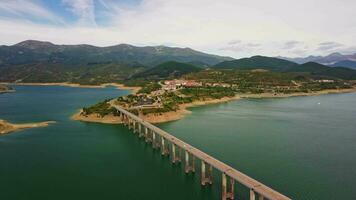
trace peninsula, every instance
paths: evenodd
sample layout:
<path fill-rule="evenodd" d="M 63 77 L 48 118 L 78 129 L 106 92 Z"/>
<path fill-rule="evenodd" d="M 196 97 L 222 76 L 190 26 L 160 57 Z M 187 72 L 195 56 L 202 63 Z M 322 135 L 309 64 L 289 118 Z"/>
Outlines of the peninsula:
<path fill-rule="evenodd" d="M 133 113 L 146 121 L 153 123 L 158 123 L 178 120 L 191 112 L 187 108 L 195 106 L 200 106 L 210 104 L 220 103 L 243 98 L 279 98 L 297 96 L 308 96 L 335 93 L 356 92 L 356 83 L 352 80 L 317 78 L 307 74 L 295 73 L 287 73 L 273 72 L 266 70 L 226 70 L 208 69 L 184 74 L 175 79 L 151 80 L 144 84 L 141 89 L 130 95 L 113 99 L 109 99 L 89 107 L 83 108 L 80 112 L 75 114 L 72 119 L 81 121 L 105 123 L 121 123 L 120 119 L 112 105 L 118 105 Z"/>

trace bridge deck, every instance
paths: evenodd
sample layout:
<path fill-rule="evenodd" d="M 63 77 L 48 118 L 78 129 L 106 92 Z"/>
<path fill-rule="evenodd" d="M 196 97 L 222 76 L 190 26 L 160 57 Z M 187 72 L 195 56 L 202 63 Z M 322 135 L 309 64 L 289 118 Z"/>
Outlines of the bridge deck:
<path fill-rule="evenodd" d="M 113 105 L 114 108 L 136 121 L 140 123 L 144 126 L 152 130 L 156 133 L 183 149 L 187 151 L 196 157 L 205 162 L 234 179 L 240 183 L 253 190 L 259 194 L 263 195 L 265 198 L 273 200 L 291 200 L 291 199 L 268 187 L 254 179 L 237 170 L 222 162 L 211 156 L 181 140 L 175 137 L 163 130 L 157 127 L 122 108 L 119 106 Z"/>

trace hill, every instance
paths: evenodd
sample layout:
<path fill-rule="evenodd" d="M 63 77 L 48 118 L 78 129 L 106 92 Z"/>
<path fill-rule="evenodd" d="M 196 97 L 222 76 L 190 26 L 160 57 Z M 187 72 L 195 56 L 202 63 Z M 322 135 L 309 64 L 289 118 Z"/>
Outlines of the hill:
<path fill-rule="evenodd" d="M 154 67 L 137 74 L 135 74 L 132 78 L 136 79 L 140 78 L 145 79 L 156 79 L 173 78 L 177 78 L 183 75 L 193 72 L 197 72 L 203 69 L 200 69 L 202 68 L 190 64 L 177 62 L 175 61 L 168 61 L 170 62 L 165 62 Z"/>
<path fill-rule="evenodd" d="M 289 69 L 297 66 L 298 64 L 285 60 L 277 58 L 261 56 L 255 56 L 248 58 L 244 58 L 230 61 L 226 61 L 219 63 L 212 68 L 217 69 L 230 69 L 247 70 L 260 69 L 264 69 L 274 71 L 285 71 Z"/>
<path fill-rule="evenodd" d="M 356 69 L 356 61 L 347 60 L 343 60 L 343 61 L 336 62 L 336 63 L 330 66 L 334 67 L 344 67 L 352 69 Z"/>
<path fill-rule="evenodd" d="M 10 66 L 0 67 L 0 82 L 33 82 L 37 83 L 56 82 L 69 82 L 83 84 L 93 85 L 112 82 L 120 83 L 129 78 L 134 74 L 144 70 L 146 67 L 137 63 L 121 63 L 108 62 L 104 63 L 90 63 L 86 65 L 74 67 L 60 64 L 45 64 L 39 63 Z"/>
<path fill-rule="evenodd" d="M 213 69 L 231 69 L 244 70 L 265 69 L 270 71 L 279 72 L 296 72 L 307 73 L 311 75 L 316 78 L 321 78 L 325 77 L 330 78 L 335 78 L 349 80 L 356 80 L 356 71 L 348 68 L 342 67 L 331 67 L 327 66 L 317 63 L 313 62 L 309 62 L 301 65 L 296 64 L 296 63 L 281 59 L 277 58 L 259 56 L 255 56 L 250 58 L 246 58 L 230 61 L 225 61 L 214 66 Z"/>
<path fill-rule="evenodd" d="M 290 69 L 289 72 L 303 72 L 308 73 L 315 77 L 319 77 L 336 78 L 348 80 L 355 80 L 356 78 L 356 70 L 348 69 L 350 68 L 338 67 L 330 67 L 317 63 L 313 62 L 309 62 L 307 63 L 306 63 Z"/>

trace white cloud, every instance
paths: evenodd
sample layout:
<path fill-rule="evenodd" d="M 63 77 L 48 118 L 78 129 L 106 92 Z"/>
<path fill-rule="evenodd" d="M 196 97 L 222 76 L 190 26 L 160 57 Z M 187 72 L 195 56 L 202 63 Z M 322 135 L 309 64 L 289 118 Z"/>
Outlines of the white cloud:
<path fill-rule="evenodd" d="M 18 18 L 26 18 L 30 17 L 43 20 L 61 24 L 64 23 L 62 19 L 41 6 L 36 2 L 29 0 L 1 0 L 0 3 L 0 12 L 2 12 L 2 14 L 6 14 L 13 17 Z"/>
<path fill-rule="evenodd" d="M 109 24 L 105 26 L 95 25 L 95 10 L 93 2 L 88 0 L 63 0 L 73 13 L 77 13 L 80 23 L 71 26 L 61 27 L 20 22 L 0 21 L 1 32 L 0 37 L 7 43 L 14 43 L 24 39 L 34 39 L 49 40 L 56 43 L 87 43 L 101 46 L 122 43 L 150 45 L 171 44 L 182 47 L 190 47 L 207 52 L 238 57 L 258 54 L 273 56 L 277 55 L 292 56 L 302 56 L 310 54 L 325 54 L 330 52 L 318 48 L 320 43 L 327 41 L 343 44 L 348 44 L 341 48 L 349 48 L 356 43 L 356 19 L 353 12 L 356 7 L 356 0 L 330 0 L 327 4 L 322 0 L 302 0 L 298 1 L 286 0 L 272 0 L 268 1 L 252 0 L 248 1 L 240 0 L 226 0 L 222 1 L 210 0 L 142 0 L 140 4 L 135 6 L 130 6 L 111 0 L 102 0 L 98 1 L 107 14 Z M 18 28 L 13 30 L 13 22 Z"/>
<path fill-rule="evenodd" d="M 79 18 L 79 25 L 86 25 L 84 26 L 91 25 L 96 25 L 95 19 L 94 2 L 93 0 L 62 0 L 63 3 L 68 9 L 70 11 Z"/>

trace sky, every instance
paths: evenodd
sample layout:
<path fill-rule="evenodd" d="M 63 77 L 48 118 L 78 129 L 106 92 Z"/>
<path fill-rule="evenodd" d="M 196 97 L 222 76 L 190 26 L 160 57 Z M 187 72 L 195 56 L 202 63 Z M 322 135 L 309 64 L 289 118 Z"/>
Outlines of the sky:
<path fill-rule="evenodd" d="M 48 41 L 57 44 L 89 44 L 99 46 L 108 46 L 123 43 L 142 46 L 162 45 L 176 47 L 188 47 L 209 53 L 230 56 L 237 58 L 256 55 L 275 56 L 302 57 L 310 55 L 325 55 L 335 52 L 347 54 L 356 53 L 356 0 L 350 0 L 245 0 L 0 0 L 0 45 L 11 45 L 29 39 Z"/>

